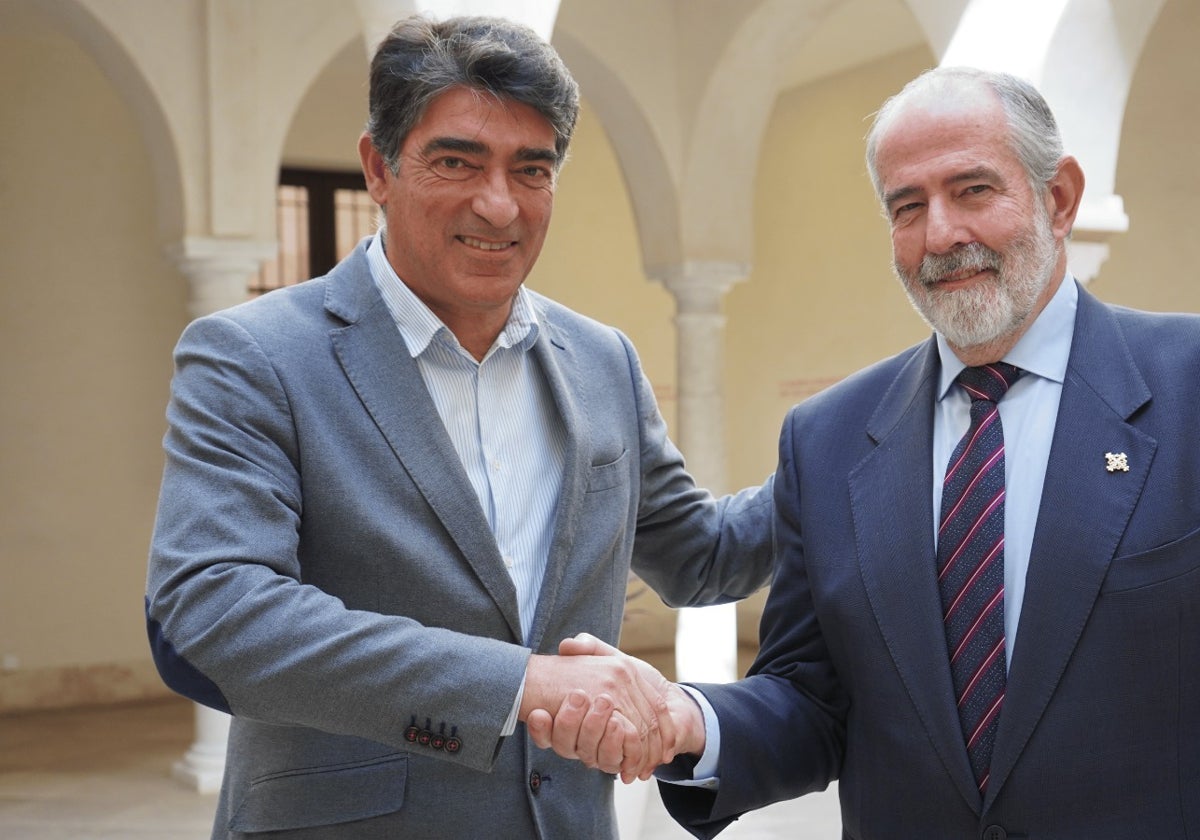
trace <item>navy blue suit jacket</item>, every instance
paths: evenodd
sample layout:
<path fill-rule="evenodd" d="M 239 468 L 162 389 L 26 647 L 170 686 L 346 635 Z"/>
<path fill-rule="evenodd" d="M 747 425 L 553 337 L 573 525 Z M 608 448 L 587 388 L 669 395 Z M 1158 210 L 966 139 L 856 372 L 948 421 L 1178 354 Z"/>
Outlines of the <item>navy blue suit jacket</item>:
<path fill-rule="evenodd" d="M 1074 335 L 1031 554 L 1026 591 L 985 799 L 975 789 L 955 709 L 934 569 L 931 444 L 939 356 L 932 340 L 869 368 L 791 410 L 783 428 L 775 490 L 780 566 L 763 618 L 761 652 L 747 679 L 730 686 L 702 686 L 719 715 L 722 736 L 719 793 L 662 785 L 672 815 L 699 836 L 710 837 L 744 811 L 825 787 L 838 778 L 845 837 L 861 840 L 998 836 L 1059 839 L 1200 838 L 1200 327 L 1200 316 L 1150 314 L 1104 305 L 1081 289 Z M 1127 454 L 1128 472 L 1106 470 L 1106 452 Z"/>

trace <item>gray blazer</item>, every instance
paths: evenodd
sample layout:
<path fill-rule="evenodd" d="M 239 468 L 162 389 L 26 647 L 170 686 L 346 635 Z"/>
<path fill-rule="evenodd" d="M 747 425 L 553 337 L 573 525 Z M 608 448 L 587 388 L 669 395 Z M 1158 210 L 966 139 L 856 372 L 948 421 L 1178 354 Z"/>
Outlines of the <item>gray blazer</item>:
<path fill-rule="evenodd" d="M 531 651 L 522 645 L 515 591 L 481 509 L 417 369 L 369 274 L 363 244 L 328 275 L 196 321 L 186 329 L 176 349 L 162 490 L 150 558 L 146 610 L 154 658 L 167 685 L 196 701 L 233 713 L 227 765 L 212 837 L 360 838 L 615 837 L 611 777 L 533 747 L 521 724 L 513 737 L 500 737 Z M 532 631 L 532 651 L 553 653 L 561 639 L 584 630 L 613 643 L 618 637 L 630 567 L 673 605 L 707 604 L 746 596 L 771 575 L 771 484 L 718 500 L 695 486 L 667 432 L 633 348 L 620 333 L 534 294 L 541 332 L 534 351 L 567 432 L 566 463 L 550 558 Z"/>

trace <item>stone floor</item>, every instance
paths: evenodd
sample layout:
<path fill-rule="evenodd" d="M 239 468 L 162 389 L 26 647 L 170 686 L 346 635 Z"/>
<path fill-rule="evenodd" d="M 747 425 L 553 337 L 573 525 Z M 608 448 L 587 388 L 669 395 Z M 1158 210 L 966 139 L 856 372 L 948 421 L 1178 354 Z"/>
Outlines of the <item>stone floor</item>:
<path fill-rule="evenodd" d="M 173 700 L 147 704 L 96 709 L 33 713 L 0 717 L 0 838 L 7 840 L 207 840 L 216 796 L 191 793 L 170 778 L 170 767 L 190 745 L 193 721 L 191 704 Z M 795 802 L 780 804 L 745 817 L 722 835 L 722 840 L 838 840 L 840 831 L 835 793 L 829 792 Z M 624 840 L 684 840 L 689 836 L 666 817 L 653 790 L 649 790 L 638 837 Z"/>

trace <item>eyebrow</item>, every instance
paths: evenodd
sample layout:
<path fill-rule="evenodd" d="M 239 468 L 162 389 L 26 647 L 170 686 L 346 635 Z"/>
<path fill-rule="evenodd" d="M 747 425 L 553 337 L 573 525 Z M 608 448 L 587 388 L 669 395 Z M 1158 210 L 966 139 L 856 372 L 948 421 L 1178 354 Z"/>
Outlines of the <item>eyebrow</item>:
<path fill-rule="evenodd" d="M 999 172 L 989 166 L 977 166 L 970 169 L 954 174 L 943 183 L 954 184 L 971 181 L 984 180 L 994 181 L 1001 184 L 1005 183 Z M 923 192 L 920 188 L 913 186 L 905 186 L 884 194 L 884 205 L 890 207 L 896 202 Z"/>
<path fill-rule="evenodd" d="M 954 184 L 967 181 L 984 180 L 992 181 L 1003 184 L 1004 180 L 998 171 L 991 167 L 981 165 L 957 174 L 948 179 L 946 183 Z"/>
<path fill-rule="evenodd" d="M 473 155 L 483 155 L 489 152 L 490 148 L 487 144 L 474 140 L 450 136 L 433 138 L 422 147 L 422 154 L 427 155 L 437 152 L 443 152 L 447 151 Z M 535 147 L 521 147 L 515 156 L 516 160 L 522 162 L 545 162 L 554 163 L 558 162 L 558 156 L 554 150 Z"/>
<path fill-rule="evenodd" d="M 913 186 L 908 186 L 891 191 L 885 194 L 884 199 L 885 206 L 890 207 L 896 202 L 921 192 L 921 190 Z"/>

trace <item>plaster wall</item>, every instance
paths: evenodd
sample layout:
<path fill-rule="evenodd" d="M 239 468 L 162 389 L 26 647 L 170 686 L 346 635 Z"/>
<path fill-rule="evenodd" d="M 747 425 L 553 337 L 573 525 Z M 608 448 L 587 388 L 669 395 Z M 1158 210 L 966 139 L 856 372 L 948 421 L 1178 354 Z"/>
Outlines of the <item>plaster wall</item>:
<path fill-rule="evenodd" d="M 0 582 L 0 708 L 54 704 L 65 695 L 84 702 L 162 692 L 147 656 L 141 602 L 148 542 L 157 490 L 171 347 L 184 321 L 184 283 L 160 255 L 155 210 L 155 190 L 146 152 L 130 112 L 90 58 L 68 37 L 49 33 L 16 39 L 0 37 L 0 98 L 7 116 L 0 137 L 0 251 L 3 267 L 0 301 Z"/>

